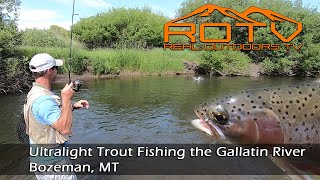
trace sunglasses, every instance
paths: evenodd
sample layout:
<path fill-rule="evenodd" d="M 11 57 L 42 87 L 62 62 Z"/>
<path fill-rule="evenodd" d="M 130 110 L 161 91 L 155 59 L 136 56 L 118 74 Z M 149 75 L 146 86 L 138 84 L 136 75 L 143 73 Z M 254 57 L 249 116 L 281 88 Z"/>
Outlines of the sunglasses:
<path fill-rule="evenodd" d="M 54 71 L 54 69 L 58 70 L 58 66 L 53 66 L 52 68 Z"/>

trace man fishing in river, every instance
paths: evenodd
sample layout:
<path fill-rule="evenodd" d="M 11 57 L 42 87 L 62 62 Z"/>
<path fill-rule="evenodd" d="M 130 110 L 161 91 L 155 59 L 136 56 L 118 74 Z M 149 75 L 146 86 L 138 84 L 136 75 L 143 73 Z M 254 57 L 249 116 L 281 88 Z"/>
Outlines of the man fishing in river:
<path fill-rule="evenodd" d="M 74 94 L 73 83 L 67 84 L 65 86 L 61 91 L 61 102 L 60 98 L 52 93 L 52 85 L 55 80 L 57 75 L 58 67 L 63 65 L 63 61 L 54 58 L 47 53 L 34 55 L 29 64 L 34 77 L 36 78 L 32 88 L 27 95 L 27 103 L 24 109 L 27 133 L 30 139 L 30 145 L 35 145 L 48 148 L 60 148 L 68 141 L 72 134 L 71 130 L 72 128 L 72 112 L 74 109 L 85 108 L 89 108 L 89 103 L 85 100 L 80 100 L 72 105 L 72 101 Z M 46 173 L 35 172 L 37 179 L 77 179 L 73 173 L 65 174 L 59 174 L 55 173 L 50 175 Z M 65 164 L 69 162 L 65 157 L 41 157 L 38 159 L 30 159 L 46 164 Z"/>

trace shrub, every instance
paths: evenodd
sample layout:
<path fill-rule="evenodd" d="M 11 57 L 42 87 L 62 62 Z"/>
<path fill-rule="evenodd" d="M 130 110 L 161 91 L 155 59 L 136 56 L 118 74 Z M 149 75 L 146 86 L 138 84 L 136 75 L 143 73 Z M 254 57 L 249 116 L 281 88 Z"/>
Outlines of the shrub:
<path fill-rule="evenodd" d="M 248 75 L 247 71 L 249 67 L 251 60 L 247 55 L 238 51 L 224 50 L 222 51 L 207 51 L 202 54 L 203 59 L 204 59 L 202 63 L 201 62 L 201 66 L 205 67 L 208 72 L 212 73 L 217 71 L 221 71 L 226 74 L 231 75 Z"/>

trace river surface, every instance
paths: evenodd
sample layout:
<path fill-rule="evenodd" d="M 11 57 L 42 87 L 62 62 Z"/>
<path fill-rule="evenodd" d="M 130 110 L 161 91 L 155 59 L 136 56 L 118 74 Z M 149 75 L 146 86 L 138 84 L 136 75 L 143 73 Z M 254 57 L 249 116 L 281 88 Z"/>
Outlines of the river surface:
<path fill-rule="evenodd" d="M 105 79 L 85 81 L 80 91 L 75 95 L 74 100 L 87 99 L 90 104 L 90 109 L 74 110 L 73 135 L 70 141 L 72 143 L 82 143 L 86 144 L 103 143 L 110 143 L 114 144 L 119 143 L 173 143 L 178 144 L 211 143 L 212 139 L 192 126 L 190 121 L 197 118 L 193 111 L 194 107 L 204 101 L 228 94 L 234 94 L 243 90 L 302 82 L 309 82 L 316 79 L 296 78 L 252 78 L 238 77 L 206 78 L 200 81 L 193 80 L 193 77 L 148 77 L 113 79 Z M 1 124 L 0 129 L 0 143 L 18 143 L 15 133 L 15 126 L 20 114 L 20 109 L 26 94 L 15 94 L 13 95 L 0 95 L 1 106 L 0 113 Z M 58 95 L 65 84 L 54 84 L 54 92 Z"/>
<path fill-rule="evenodd" d="M 97 143 L 102 144 L 140 144 L 144 143 L 179 144 L 212 143 L 213 139 L 193 127 L 190 122 L 197 118 L 193 111 L 194 108 L 202 102 L 221 96 L 228 94 L 236 94 L 243 90 L 297 83 L 315 81 L 315 79 L 309 78 L 281 78 L 277 77 L 261 78 L 230 77 L 214 78 L 206 78 L 200 81 L 195 80 L 191 77 L 180 76 L 178 77 L 149 77 L 105 79 L 85 81 L 80 91 L 75 95 L 74 100 L 87 99 L 90 104 L 90 109 L 74 110 L 73 135 L 69 143 L 93 144 Z M 15 94 L 13 95 L 0 95 L 1 106 L 0 111 L 1 126 L 0 124 L 0 144 L 11 144 L 18 143 L 16 136 L 16 126 L 26 94 Z M 258 175 L 248 176 L 165 176 L 119 176 L 107 177 L 115 180 L 152 179 L 166 180 L 177 179 L 179 180 L 188 179 L 208 180 L 217 179 L 290 179 L 286 176 L 262 176 Z M 0 179 L 35 179 L 35 176 L 26 176 L 0 176 Z M 65 84 L 55 84 L 53 88 L 55 93 L 59 95 Z M 78 179 L 105 179 L 105 177 L 95 176 L 87 176 Z"/>

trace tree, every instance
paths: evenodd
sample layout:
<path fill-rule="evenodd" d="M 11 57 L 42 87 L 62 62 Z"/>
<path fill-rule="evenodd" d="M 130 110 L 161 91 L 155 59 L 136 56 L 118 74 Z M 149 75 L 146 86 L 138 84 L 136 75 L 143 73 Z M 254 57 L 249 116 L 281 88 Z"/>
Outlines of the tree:
<path fill-rule="evenodd" d="M 20 35 L 18 31 L 16 22 L 17 22 L 18 15 L 20 3 L 20 0 L 0 0 L 0 30 L 1 28 L 0 35 L 0 58 L 3 59 L 10 57 L 15 54 L 14 53 L 18 44 L 19 46 L 20 40 Z"/>
<path fill-rule="evenodd" d="M 26 70 L 26 63 L 20 55 L 18 48 L 21 42 L 20 38 L 20 34 L 17 27 L 17 23 L 19 12 L 20 0 L 0 0 L 0 93 L 14 92 L 30 86 L 27 80 L 31 76 Z"/>
<path fill-rule="evenodd" d="M 139 48 L 162 47 L 163 41 L 163 25 L 170 20 L 169 19 L 159 14 L 152 13 L 149 8 L 137 9 L 139 8 L 132 9 L 118 8 L 99 14 L 95 16 L 83 19 L 78 22 L 74 25 L 74 32 L 76 36 L 81 42 L 85 43 L 87 47 L 92 48 L 108 47 L 109 48 Z"/>

